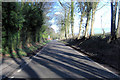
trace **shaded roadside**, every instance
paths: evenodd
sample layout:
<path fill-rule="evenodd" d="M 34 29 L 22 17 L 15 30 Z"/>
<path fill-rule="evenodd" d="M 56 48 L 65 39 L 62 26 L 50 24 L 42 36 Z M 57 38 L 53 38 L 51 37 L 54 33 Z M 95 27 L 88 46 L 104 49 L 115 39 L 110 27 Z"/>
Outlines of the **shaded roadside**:
<path fill-rule="evenodd" d="M 71 47 L 83 53 L 89 57 L 90 58 L 106 67 L 107 67 L 113 71 L 117 74 L 120 75 L 120 67 L 119 69 L 120 65 L 119 63 L 120 59 L 120 53 L 119 55 L 120 51 L 120 39 L 118 39 L 112 42 L 113 43 L 108 43 L 109 39 L 108 37 L 104 38 L 104 39 L 100 37 L 92 37 L 89 39 L 84 40 L 86 39 L 82 39 L 84 38 L 78 40 L 76 39 L 63 40 L 63 43 L 67 44 L 66 45 Z"/>

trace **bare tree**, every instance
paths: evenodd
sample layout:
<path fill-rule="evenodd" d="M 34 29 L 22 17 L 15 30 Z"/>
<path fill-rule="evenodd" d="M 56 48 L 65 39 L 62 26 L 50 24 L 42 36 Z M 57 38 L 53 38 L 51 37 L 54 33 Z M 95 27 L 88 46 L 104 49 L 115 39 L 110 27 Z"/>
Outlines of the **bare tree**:
<path fill-rule="evenodd" d="M 73 0 L 71 0 L 71 28 L 72 36 L 74 39 L 74 4 Z"/>
<path fill-rule="evenodd" d="M 81 30 L 82 26 L 83 18 L 85 15 L 85 6 L 84 2 L 79 2 L 79 6 L 78 6 L 80 10 L 81 14 L 80 23 L 79 31 L 78 38 L 79 40 L 81 35 Z"/>
<path fill-rule="evenodd" d="M 67 40 L 68 38 L 68 30 L 69 30 L 68 28 L 69 24 L 68 26 L 68 21 L 69 17 L 68 19 L 69 15 L 69 11 L 67 16 L 67 8 L 70 8 L 68 6 L 64 5 L 59 1 L 60 4 L 63 8 L 65 13 L 64 14 L 64 23 L 65 29 L 64 27 L 65 31 L 65 36 Z"/>
<path fill-rule="evenodd" d="M 116 25 L 115 27 L 116 20 L 116 16 L 117 6 L 117 2 L 115 2 L 115 7 L 112 1 L 111 3 L 111 40 L 115 40 L 116 38 L 116 33 L 115 35 L 116 31 Z"/>
<path fill-rule="evenodd" d="M 97 6 L 99 2 L 93 2 L 92 5 L 92 14 L 91 25 L 91 29 L 90 36 L 93 36 L 94 34 L 94 29 L 93 28 L 94 22 L 95 18 L 94 20 L 96 10 L 97 8 Z"/>
<path fill-rule="evenodd" d="M 88 38 L 88 34 L 89 24 L 90 18 L 91 6 L 91 2 L 87 2 L 85 3 L 87 8 L 86 10 L 87 14 L 87 19 L 85 27 L 85 36 L 83 37 Z"/>
<path fill-rule="evenodd" d="M 119 4 L 118 11 L 118 23 L 117 27 L 116 36 L 118 38 L 120 38 L 120 1 L 119 3 L 118 6 Z"/>

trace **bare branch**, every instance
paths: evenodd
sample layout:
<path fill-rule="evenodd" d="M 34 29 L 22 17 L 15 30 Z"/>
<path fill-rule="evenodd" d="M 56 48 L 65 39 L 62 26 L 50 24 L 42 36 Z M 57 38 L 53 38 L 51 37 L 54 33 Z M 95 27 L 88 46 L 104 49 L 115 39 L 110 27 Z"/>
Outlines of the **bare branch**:
<path fill-rule="evenodd" d="M 65 9 L 65 8 L 61 2 L 59 1 L 61 0 L 58 0 L 61 6 Z"/>
<path fill-rule="evenodd" d="M 109 3 L 103 5 L 103 6 L 96 10 L 97 11 L 101 9 L 108 4 Z"/>

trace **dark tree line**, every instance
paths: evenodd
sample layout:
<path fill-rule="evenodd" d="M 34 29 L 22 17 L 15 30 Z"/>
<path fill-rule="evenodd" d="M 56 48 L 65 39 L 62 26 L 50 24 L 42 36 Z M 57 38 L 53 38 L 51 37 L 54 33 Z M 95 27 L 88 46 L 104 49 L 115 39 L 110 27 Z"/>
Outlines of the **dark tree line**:
<path fill-rule="evenodd" d="M 19 48 L 24 48 L 27 44 L 32 43 L 39 43 L 46 39 L 47 37 L 48 34 L 45 34 L 47 26 L 44 25 L 44 17 L 46 16 L 43 16 L 43 11 L 44 13 L 43 7 L 43 3 L 39 2 L 34 3 L 26 2 L 3 2 L 2 5 L 2 52 L 4 56 L 6 53 L 10 53 L 12 57 L 12 51 L 15 50 L 18 54 L 19 52 Z M 44 37 L 45 35 L 46 37 Z"/>

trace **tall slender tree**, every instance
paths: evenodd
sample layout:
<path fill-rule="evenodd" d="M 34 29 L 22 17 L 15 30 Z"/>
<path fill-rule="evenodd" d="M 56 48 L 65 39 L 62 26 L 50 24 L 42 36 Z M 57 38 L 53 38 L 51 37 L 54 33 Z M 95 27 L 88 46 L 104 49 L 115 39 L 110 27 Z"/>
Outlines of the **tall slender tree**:
<path fill-rule="evenodd" d="M 92 5 L 92 14 L 91 25 L 90 36 L 93 36 L 94 35 L 94 31 L 93 27 L 95 19 L 94 20 L 96 10 L 97 8 L 97 6 L 99 2 L 93 2 Z"/>
<path fill-rule="evenodd" d="M 112 2 L 114 1 L 112 0 L 111 5 L 111 40 L 115 40 L 116 38 L 116 24 L 115 26 L 116 22 L 116 16 L 117 6 L 117 2 L 116 2 Z M 115 7 L 114 4 L 114 3 L 115 3 Z"/>
<path fill-rule="evenodd" d="M 87 2 L 85 3 L 87 8 L 86 10 L 87 16 L 86 14 L 87 18 L 85 28 L 85 36 L 83 37 L 88 38 L 89 34 L 88 36 L 89 23 L 90 19 L 91 5 L 91 2 Z"/>
<path fill-rule="evenodd" d="M 74 39 L 74 2 L 75 1 L 71 0 L 71 28 L 72 36 Z"/>
<path fill-rule="evenodd" d="M 69 11 L 68 12 L 66 25 L 67 27 L 68 38 L 69 38 L 69 34 L 70 22 L 70 8 L 69 6 Z"/>
<path fill-rule="evenodd" d="M 65 14 L 64 12 L 64 22 L 65 20 L 64 25 L 65 29 L 64 27 L 65 31 L 65 36 L 67 40 L 68 38 L 68 33 L 69 27 L 68 29 L 69 23 L 67 22 L 69 22 L 68 18 L 69 20 L 69 10 L 68 12 L 68 16 L 67 13 L 68 7 L 65 5 L 64 5 L 59 1 L 60 4 L 64 10 Z M 63 29 L 63 28 L 62 27 L 62 29 Z"/>
<path fill-rule="evenodd" d="M 81 16 L 80 21 L 80 25 L 79 30 L 78 39 L 80 39 L 81 34 L 81 30 L 82 26 L 83 18 L 85 15 L 86 14 L 85 9 L 85 4 L 83 2 L 79 2 L 79 9 L 81 14 L 80 18 Z"/>
<path fill-rule="evenodd" d="M 118 38 L 120 38 L 120 1 L 118 4 L 119 8 L 118 6 L 118 23 L 117 27 L 116 36 Z"/>

